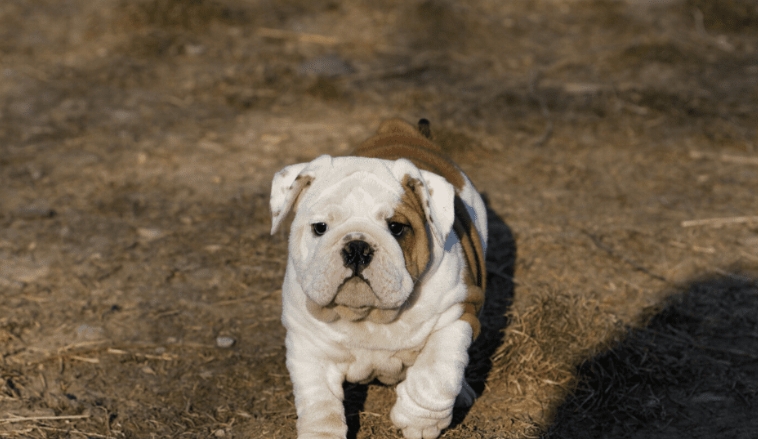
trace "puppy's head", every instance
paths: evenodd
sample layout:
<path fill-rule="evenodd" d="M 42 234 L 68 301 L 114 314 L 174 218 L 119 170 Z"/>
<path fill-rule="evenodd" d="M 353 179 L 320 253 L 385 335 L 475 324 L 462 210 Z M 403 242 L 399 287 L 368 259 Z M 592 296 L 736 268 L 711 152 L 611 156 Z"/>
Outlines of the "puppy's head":
<path fill-rule="evenodd" d="M 403 159 L 395 161 L 367 158 L 322 156 L 311 162 L 288 166 L 276 174 L 272 183 L 271 206 L 273 235 L 291 210 L 296 210 L 290 233 L 289 250 L 296 278 L 306 295 L 308 311 L 323 321 L 333 321 L 339 318 L 355 321 L 366 319 L 381 322 L 392 321 L 410 297 L 416 284 L 423 276 L 431 262 L 434 246 L 443 246 L 451 230 L 454 218 L 454 188 L 440 176 L 416 168 L 411 162 Z"/>

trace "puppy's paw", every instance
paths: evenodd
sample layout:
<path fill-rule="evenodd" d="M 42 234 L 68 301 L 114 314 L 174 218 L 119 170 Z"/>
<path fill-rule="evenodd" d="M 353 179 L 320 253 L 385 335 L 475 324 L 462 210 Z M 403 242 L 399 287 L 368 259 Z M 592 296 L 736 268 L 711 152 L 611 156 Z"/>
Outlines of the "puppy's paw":
<path fill-rule="evenodd" d="M 305 415 L 298 419 L 298 423 L 297 427 L 298 433 L 298 439 L 345 439 L 347 432 L 347 426 L 341 413 L 334 412 L 323 416 L 312 416 Z"/>
<path fill-rule="evenodd" d="M 344 439 L 345 437 L 344 435 L 340 435 L 327 433 L 309 433 L 307 434 L 298 434 L 297 438 L 300 439 Z"/>
<path fill-rule="evenodd" d="M 439 436 L 442 429 L 448 426 L 453 419 L 453 408 L 451 407 L 441 410 L 432 410 L 419 406 L 405 391 L 405 387 L 402 382 L 398 387 L 398 393 L 395 405 L 390 412 L 390 418 L 395 426 L 403 431 L 403 435 L 407 439 L 434 439 Z"/>
<path fill-rule="evenodd" d="M 410 416 L 399 409 L 397 405 L 392 410 L 390 416 L 394 425 L 402 430 L 403 436 L 407 439 L 436 439 L 440 434 L 441 430 L 448 426 L 452 419 L 452 413 L 440 419 L 432 417 L 428 417 Z"/>
<path fill-rule="evenodd" d="M 459 394 L 456 398 L 455 407 L 462 408 L 468 407 L 472 406 L 476 398 L 476 393 L 467 382 L 465 379 L 462 382 L 462 386 L 461 390 Z"/>
<path fill-rule="evenodd" d="M 401 430 L 405 439 L 436 439 L 440 435 L 441 429 L 436 426 L 430 426 L 423 428 L 415 426 L 405 428 Z"/>

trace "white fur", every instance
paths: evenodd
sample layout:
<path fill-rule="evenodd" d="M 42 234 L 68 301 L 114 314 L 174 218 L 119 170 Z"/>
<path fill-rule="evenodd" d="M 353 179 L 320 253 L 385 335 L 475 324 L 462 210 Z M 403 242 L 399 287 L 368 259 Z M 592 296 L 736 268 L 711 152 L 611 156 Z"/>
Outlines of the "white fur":
<path fill-rule="evenodd" d="M 272 183 L 272 234 L 297 201 L 296 213 L 290 233 L 289 254 L 283 289 L 283 323 L 286 328 L 287 365 L 293 382 L 298 421 L 298 438 L 345 438 L 346 430 L 342 401 L 342 382 L 346 380 L 357 382 L 378 378 L 387 383 L 397 383 L 397 401 L 391 412 L 391 419 L 407 438 L 436 438 L 442 429 L 449 425 L 456 400 L 471 404 L 474 393 L 464 381 L 463 374 L 468 361 L 467 350 L 472 340 L 472 328 L 461 317 L 467 292 L 462 280 L 464 265 L 462 250 L 457 235 L 452 233 L 454 188 L 440 176 L 418 169 L 407 160 L 390 161 L 366 158 L 322 156 L 312 162 L 289 166 L 277 173 Z M 364 271 L 381 305 L 388 308 L 403 306 L 402 313 L 391 323 L 376 323 L 368 320 L 353 322 L 341 318 L 329 324 L 316 318 L 305 308 L 309 299 L 323 306 L 331 301 L 338 287 L 351 271 L 342 264 L 340 248 L 358 234 L 377 249 L 373 260 Z M 402 250 L 387 229 L 386 221 L 404 193 L 400 183 L 406 174 L 423 182 L 433 238 L 431 259 L 427 270 L 415 284 L 406 270 Z M 466 185 L 460 193 L 484 243 L 487 237 L 485 206 L 467 178 Z M 310 227 L 314 222 L 326 222 L 329 228 L 324 236 L 315 236 Z M 308 188 L 298 187 L 295 180 L 298 174 L 312 179 Z"/>

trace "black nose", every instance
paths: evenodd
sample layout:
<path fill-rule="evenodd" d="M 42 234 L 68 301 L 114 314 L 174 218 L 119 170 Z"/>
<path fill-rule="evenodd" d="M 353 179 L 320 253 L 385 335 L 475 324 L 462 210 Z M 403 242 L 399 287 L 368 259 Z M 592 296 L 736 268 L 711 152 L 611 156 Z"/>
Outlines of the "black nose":
<path fill-rule="evenodd" d="M 363 241 L 355 240 L 347 243 L 342 250 L 342 255 L 345 266 L 352 268 L 356 275 L 360 270 L 369 264 L 372 260 L 373 252 L 369 244 Z"/>

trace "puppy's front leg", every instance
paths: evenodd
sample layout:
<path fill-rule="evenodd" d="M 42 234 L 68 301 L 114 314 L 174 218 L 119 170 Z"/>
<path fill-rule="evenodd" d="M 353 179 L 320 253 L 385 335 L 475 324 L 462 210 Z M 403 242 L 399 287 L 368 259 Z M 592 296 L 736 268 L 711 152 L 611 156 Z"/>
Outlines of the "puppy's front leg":
<path fill-rule="evenodd" d="M 345 419 L 343 403 L 344 395 L 342 384 L 344 380 L 344 374 L 336 365 L 322 358 L 307 357 L 307 352 L 299 354 L 288 348 L 287 367 L 292 381 L 298 418 L 297 423 L 298 439 L 345 439 L 347 432 L 347 427 Z"/>
<path fill-rule="evenodd" d="M 458 320 L 450 325 L 437 331 L 430 336 L 426 344 L 413 365 L 408 369 L 406 379 L 397 386 L 397 401 L 390 414 L 394 424 L 403 431 L 403 435 L 408 439 L 432 439 L 437 438 L 441 430 L 449 425 L 452 419 L 452 411 L 459 393 L 467 393 L 458 401 L 470 404 L 473 400 L 473 391 L 464 381 L 464 371 L 468 362 L 467 350 L 471 342 L 472 332 L 470 325 L 462 320 Z"/>

